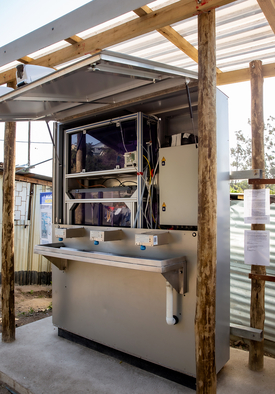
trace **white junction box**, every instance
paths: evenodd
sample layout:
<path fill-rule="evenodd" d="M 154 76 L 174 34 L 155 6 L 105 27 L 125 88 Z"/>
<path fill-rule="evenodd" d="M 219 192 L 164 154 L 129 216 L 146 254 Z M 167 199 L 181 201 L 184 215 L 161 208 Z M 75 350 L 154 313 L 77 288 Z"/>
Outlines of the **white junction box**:
<path fill-rule="evenodd" d="M 55 228 L 55 237 L 64 239 L 68 238 L 85 237 L 86 233 L 85 229 L 83 227 L 81 228 Z"/>
<path fill-rule="evenodd" d="M 117 230 L 109 229 L 107 230 L 94 230 L 90 231 L 90 240 L 95 241 L 104 242 L 108 241 L 112 241 L 121 240 L 123 236 L 123 234 L 122 230 L 118 229 Z"/>
<path fill-rule="evenodd" d="M 127 167 L 136 166 L 137 164 L 137 152 L 135 151 L 131 152 L 126 152 L 124 155 L 125 164 L 124 165 L 125 169 Z"/>
<path fill-rule="evenodd" d="M 135 245 L 144 246 L 157 246 L 169 243 L 169 232 L 147 232 L 149 233 L 145 233 L 137 234 L 135 236 Z"/>
<path fill-rule="evenodd" d="M 166 225 L 197 226 L 198 206 L 198 150 L 196 144 L 184 145 L 159 149 L 159 174 L 160 196 L 160 225 Z"/>

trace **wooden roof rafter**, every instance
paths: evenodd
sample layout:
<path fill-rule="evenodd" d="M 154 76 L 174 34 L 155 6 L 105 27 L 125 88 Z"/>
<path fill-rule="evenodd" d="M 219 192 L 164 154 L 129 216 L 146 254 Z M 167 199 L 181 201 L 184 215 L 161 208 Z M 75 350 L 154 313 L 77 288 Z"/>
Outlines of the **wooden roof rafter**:
<path fill-rule="evenodd" d="M 274 33 L 275 35 L 275 1 L 273 0 L 257 0 L 257 1 L 265 16 L 270 26 Z"/>
<path fill-rule="evenodd" d="M 166 26 L 157 30 L 158 32 L 178 48 L 182 51 L 193 60 L 197 63 L 198 63 L 198 50 L 192 45 L 174 29 L 170 26 Z M 147 5 L 133 11 L 140 17 L 144 16 L 153 12 L 152 8 L 151 10 Z M 221 73 L 222 71 L 218 68 L 216 68 L 217 73 Z"/>
<path fill-rule="evenodd" d="M 84 40 L 80 37 L 76 35 L 74 35 L 64 40 L 65 41 L 72 45 L 73 45 L 82 41 Z M 28 56 L 25 56 L 21 58 L 16 61 L 23 63 L 24 64 L 30 64 L 35 62 L 35 59 L 32 58 Z"/>
<path fill-rule="evenodd" d="M 76 35 L 70 37 L 64 40 L 72 45 L 76 44 L 77 43 L 82 42 L 83 40 L 82 38 Z"/>
<path fill-rule="evenodd" d="M 110 29 L 85 39 L 75 35 L 64 40 L 72 45 L 55 51 L 34 60 L 30 56 L 25 56 L 18 60 L 26 64 L 33 64 L 55 68 L 57 66 L 73 60 L 85 55 L 91 54 L 114 45 L 119 44 L 147 33 L 157 30 L 191 58 L 197 62 L 197 50 L 184 38 L 169 25 L 177 22 L 185 20 L 202 12 L 234 2 L 236 0 L 210 0 L 200 5 L 198 0 L 191 2 L 188 0 L 179 0 L 177 2 L 153 11 L 147 6 L 134 10 L 140 18 L 132 20 Z M 220 72 L 217 68 L 217 85 L 230 84 L 249 80 L 249 73 L 248 68 L 226 72 Z M 269 22 L 274 32 L 274 0 L 257 0 L 265 13 L 265 7 L 269 7 L 269 11 L 272 15 Z M 0 85 L 16 79 L 16 71 L 14 68 L 0 73 Z M 263 65 L 264 77 L 275 77 L 275 63 Z"/>
<path fill-rule="evenodd" d="M 236 0 L 209 0 L 208 2 L 200 3 L 196 1 L 184 0 L 180 0 L 175 3 L 151 12 L 141 17 L 122 24 L 69 46 L 58 50 L 44 56 L 38 58 L 31 61 L 30 64 L 34 64 L 53 68 L 56 66 L 78 58 L 87 54 L 92 54 L 100 50 L 150 32 L 165 27 L 169 25 L 189 18 L 200 13 L 234 2 Z M 0 85 L 6 83 L 15 78 L 15 71 L 10 70 L 0 73 Z"/>

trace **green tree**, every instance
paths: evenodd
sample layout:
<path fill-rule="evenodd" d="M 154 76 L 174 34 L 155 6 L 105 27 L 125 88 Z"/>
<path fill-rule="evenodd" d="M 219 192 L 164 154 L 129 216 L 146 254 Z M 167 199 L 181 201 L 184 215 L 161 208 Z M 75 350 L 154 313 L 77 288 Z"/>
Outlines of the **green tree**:
<path fill-rule="evenodd" d="M 233 170 L 238 171 L 247 170 L 251 169 L 252 151 L 252 143 L 251 139 L 244 136 L 242 130 L 240 130 L 235 132 L 236 138 L 236 146 L 231 149 L 231 166 Z M 275 118 L 271 116 L 268 119 L 264 129 L 265 157 L 265 174 L 266 178 L 271 178 L 271 179 L 275 177 Z M 242 193 L 244 189 L 250 188 L 246 179 L 245 181 L 232 181 L 230 184 L 230 193 Z M 268 188 L 270 188 L 272 194 L 275 194 L 275 185 L 267 185 Z M 250 125 L 250 120 L 248 122 Z"/>

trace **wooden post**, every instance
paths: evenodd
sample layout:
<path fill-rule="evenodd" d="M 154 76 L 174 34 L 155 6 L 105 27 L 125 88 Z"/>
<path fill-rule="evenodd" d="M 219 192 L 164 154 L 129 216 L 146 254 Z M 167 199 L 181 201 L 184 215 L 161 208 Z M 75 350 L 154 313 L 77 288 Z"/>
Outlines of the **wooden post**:
<path fill-rule="evenodd" d="M 217 169 L 216 162 L 217 158 L 216 137 L 216 66 L 215 23 L 215 10 L 198 15 L 198 52 L 199 60 L 198 65 L 199 69 L 198 78 L 198 113 L 199 169 L 198 184 L 199 188 L 198 201 L 198 251 L 196 315 L 195 320 L 196 356 L 197 394 L 216 394 L 215 332 L 216 289 L 217 221 Z"/>
<path fill-rule="evenodd" d="M 2 342 L 13 342 L 15 339 L 15 319 L 14 296 L 14 200 L 15 178 L 15 156 L 16 134 L 16 122 L 6 122 L 5 126 L 4 149 L 3 189 L 3 203 L 2 226 Z M 7 86 L 15 88 L 15 83 L 11 83 Z"/>
<path fill-rule="evenodd" d="M 262 62 L 258 60 L 250 62 L 251 90 L 251 119 L 252 141 L 252 169 L 260 169 L 265 170 L 264 149 L 264 131 L 263 108 L 263 79 Z M 250 318 L 250 323 L 251 327 L 264 330 L 265 308 L 264 300 L 265 286 L 265 280 L 251 279 L 251 295 Z M 262 342 L 250 341 L 249 360 L 249 368 L 254 371 L 259 371 L 263 369 L 264 363 L 264 340 L 260 341 Z M 255 274 L 266 275 L 266 270 L 264 266 L 251 265 L 251 274 Z M 265 230 L 265 224 L 254 224 L 250 226 L 252 230 Z M 258 189 L 265 188 L 265 185 L 253 185 L 253 189 Z"/>

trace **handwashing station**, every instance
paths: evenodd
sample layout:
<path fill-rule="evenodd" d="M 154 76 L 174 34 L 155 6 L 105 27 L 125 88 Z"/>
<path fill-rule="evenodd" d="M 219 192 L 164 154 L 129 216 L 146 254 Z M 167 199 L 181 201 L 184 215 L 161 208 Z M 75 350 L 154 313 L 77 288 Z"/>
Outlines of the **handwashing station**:
<path fill-rule="evenodd" d="M 59 334 L 86 339 L 160 366 L 194 377 L 196 373 L 194 320 L 196 301 L 196 276 L 198 231 L 197 226 L 198 204 L 198 150 L 201 143 L 197 136 L 197 108 L 198 102 L 197 75 L 190 71 L 108 51 L 103 51 L 53 73 L 22 65 L 17 71 L 19 89 L 7 91 L 0 98 L 0 117 L 2 121 L 38 120 L 55 121 L 53 128 L 54 153 L 53 168 L 53 239 L 51 244 L 37 245 L 34 250 L 52 262 L 53 286 L 53 324 L 59 328 Z M 218 205 L 216 345 L 217 372 L 221 369 L 229 358 L 229 165 L 227 97 L 217 89 L 217 147 Z"/>

